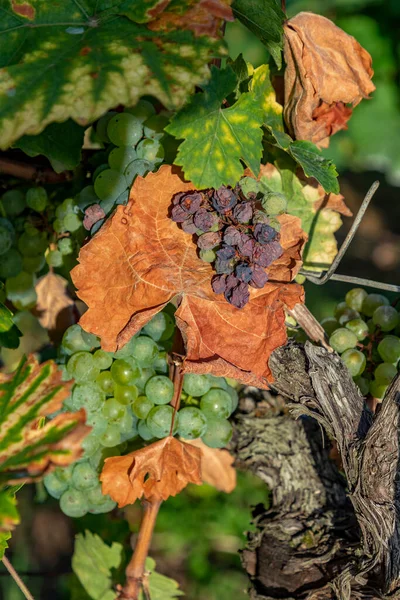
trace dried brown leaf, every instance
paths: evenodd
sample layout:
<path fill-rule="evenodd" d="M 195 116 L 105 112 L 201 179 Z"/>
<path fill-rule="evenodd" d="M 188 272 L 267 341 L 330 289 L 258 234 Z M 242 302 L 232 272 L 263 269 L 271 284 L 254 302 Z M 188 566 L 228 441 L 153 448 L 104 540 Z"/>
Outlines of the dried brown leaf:
<path fill-rule="evenodd" d="M 236 470 L 233 466 L 234 460 L 233 456 L 225 449 L 211 448 L 198 439 L 192 440 L 185 440 L 185 442 L 199 448 L 201 452 L 201 472 L 203 482 L 208 484 L 220 491 L 227 493 L 232 492 L 236 486 Z"/>
<path fill-rule="evenodd" d="M 188 483 L 201 484 L 201 451 L 170 436 L 125 456 L 106 458 L 100 478 L 102 485 L 103 494 L 109 494 L 116 503 L 121 507 L 132 504 L 138 499 L 143 498 L 154 501 L 164 500 L 179 493 Z"/>
<path fill-rule="evenodd" d="M 220 29 L 223 21 L 234 21 L 232 9 L 230 8 L 231 0 L 198 0 L 187 11 L 180 14 L 176 12 L 169 12 L 168 8 L 163 11 L 157 19 L 148 23 L 148 27 L 155 31 L 168 31 L 173 30 L 188 29 L 192 31 L 197 35 L 206 35 L 216 37 L 220 37 Z"/>
<path fill-rule="evenodd" d="M 74 303 L 68 294 L 67 289 L 67 281 L 62 277 L 54 273 L 50 272 L 41 277 L 36 285 L 37 301 L 35 312 L 36 312 L 40 323 L 49 333 L 50 337 L 58 330 L 64 329 L 75 322 L 74 315 Z"/>
<path fill-rule="evenodd" d="M 347 34 L 327 18 L 307 12 L 302 12 L 285 23 L 284 28 L 285 45 L 284 52 L 286 65 L 285 76 L 285 95 L 284 118 L 292 135 L 297 139 L 312 141 L 322 147 L 328 147 L 329 137 L 341 129 L 345 129 L 352 112 L 348 105 L 356 106 L 363 98 L 367 98 L 375 88 L 371 80 L 373 74 L 371 56 L 352 36 Z"/>
<path fill-rule="evenodd" d="M 287 215 L 282 217 L 281 243 L 285 253 L 268 270 L 271 280 L 262 290 L 250 289 L 250 302 L 242 309 L 237 309 L 211 290 L 212 267 L 199 258 L 191 236 L 179 228 L 168 216 L 174 194 L 194 189 L 193 184 L 183 182 L 179 174 L 166 164 L 157 172 L 135 181 L 127 207 L 120 207 L 88 244 L 81 249 L 78 266 L 71 273 L 78 295 L 89 307 L 79 322 L 84 329 L 100 336 L 104 350 L 114 351 L 125 343 L 174 297 L 179 303 L 176 319 L 185 341 L 187 354 L 185 369 L 189 372 L 211 372 L 218 376 L 228 376 L 266 388 L 269 375 L 268 359 L 271 352 L 286 341 L 284 306 L 292 307 L 304 299 L 302 287 L 290 282 L 301 267 L 301 252 L 307 237 L 300 227 L 300 219 Z"/>

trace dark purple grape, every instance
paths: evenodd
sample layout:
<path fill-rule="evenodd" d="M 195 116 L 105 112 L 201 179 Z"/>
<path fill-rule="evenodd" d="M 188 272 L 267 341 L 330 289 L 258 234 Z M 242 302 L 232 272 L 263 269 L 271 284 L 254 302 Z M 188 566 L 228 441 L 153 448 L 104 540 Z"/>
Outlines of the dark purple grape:
<path fill-rule="evenodd" d="M 198 237 L 197 244 L 198 248 L 202 250 L 206 250 L 214 248 L 220 244 L 221 240 L 221 234 L 218 232 L 209 232 L 203 234 Z"/>
<path fill-rule="evenodd" d="M 241 281 L 245 283 L 249 283 L 252 278 L 253 272 L 253 268 L 247 263 L 245 262 L 241 262 L 236 265 L 235 270 L 235 274 L 237 278 Z"/>
<path fill-rule="evenodd" d="M 266 213 L 264 211 L 260 210 L 255 210 L 254 212 L 252 222 L 253 220 L 253 224 L 262 223 L 268 224 L 270 223 L 270 219 Z"/>
<path fill-rule="evenodd" d="M 240 254 L 245 257 L 252 257 L 256 241 L 248 235 L 246 234 L 241 234 L 241 240 L 239 244 L 237 245 L 239 250 Z"/>
<path fill-rule="evenodd" d="M 231 246 L 236 246 L 241 243 L 240 242 L 241 238 L 241 233 L 234 226 L 230 225 L 225 230 L 223 234 L 223 239 L 225 243 Z"/>
<path fill-rule="evenodd" d="M 232 273 L 226 277 L 226 290 L 230 290 L 237 286 L 240 282 L 238 278 Z"/>
<path fill-rule="evenodd" d="M 224 245 L 222 248 L 217 251 L 217 257 L 223 260 L 228 260 L 233 258 L 236 256 L 236 252 L 234 247 L 228 245 Z"/>
<path fill-rule="evenodd" d="M 237 308 L 242 308 L 246 305 L 249 300 L 250 295 L 247 284 L 241 282 L 235 287 L 224 294 L 225 297 L 228 302 Z"/>
<path fill-rule="evenodd" d="M 189 216 L 187 212 L 178 204 L 177 205 L 173 207 L 171 213 L 171 217 L 174 222 L 181 223 L 185 221 L 188 217 Z"/>
<path fill-rule="evenodd" d="M 213 214 L 204 208 L 200 208 L 194 215 L 194 222 L 197 228 L 205 232 L 209 231 L 215 223 L 215 218 Z"/>
<path fill-rule="evenodd" d="M 179 202 L 180 206 L 190 214 L 196 213 L 199 209 L 201 205 L 203 199 L 201 193 L 197 192 L 194 192 L 190 194 L 186 194 L 181 198 Z"/>
<path fill-rule="evenodd" d="M 264 269 L 258 265 L 254 265 L 253 268 L 252 278 L 249 283 L 251 286 L 260 289 L 264 287 L 268 280 L 268 276 Z"/>
<path fill-rule="evenodd" d="M 237 220 L 238 222 L 243 223 L 249 223 L 252 218 L 253 214 L 253 210 L 252 206 L 250 202 L 243 202 L 243 203 L 236 205 L 233 211 L 233 218 Z"/>
<path fill-rule="evenodd" d="M 236 204 L 238 199 L 236 195 L 233 190 L 228 188 L 222 185 L 218 190 L 215 191 L 212 197 L 212 202 L 214 209 L 221 214 L 225 214 L 232 210 Z"/>
<path fill-rule="evenodd" d="M 254 236 L 259 244 L 267 244 L 272 241 L 276 239 L 279 235 L 276 230 L 267 224 L 257 223 L 254 229 Z"/>
<path fill-rule="evenodd" d="M 189 216 L 186 220 L 182 222 L 181 226 L 183 231 L 187 232 L 185 233 L 195 234 L 197 230 L 197 228 L 194 223 L 193 221 L 193 217 Z"/>
<path fill-rule="evenodd" d="M 234 263 L 235 263 L 234 259 L 226 260 L 221 259 L 217 257 L 216 261 L 215 262 L 215 269 L 217 274 L 230 274 L 233 272 L 234 268 Z"/>
<path fill-rule="evenodd" d="M 217 275 L 213 276 L 211 284 L 212 286 L 213 291 L 217 294 L 221 294 L 225 292 L 226 288 L 226 282 L 227 276 L 228 275 L 225 274 L 221 275 Z"/>
<path fill-rule="evenodd" d="M 273 241 L 268 244 L 262 245 L 258 243 L 255 245 L 252 258 L 254 263 L 262 267 L 266 268 L 273 262 L 283 254 L 283 250 L 278 241 Z"/>

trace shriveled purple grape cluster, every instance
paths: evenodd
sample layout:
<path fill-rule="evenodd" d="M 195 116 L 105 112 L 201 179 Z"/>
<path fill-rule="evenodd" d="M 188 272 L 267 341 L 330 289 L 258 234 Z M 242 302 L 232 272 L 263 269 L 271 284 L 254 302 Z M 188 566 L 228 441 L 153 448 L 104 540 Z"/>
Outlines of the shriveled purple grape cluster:
<path fill-rule="evenodd" d="M 224 295 L 225 299 L 237 308 L 243 308 L 249 300 L 249 286 L 262 289 L 269 279 L 265 269 L 284 253 L 280 243 L 279 224 L 264 211 L 256 194 L 250 194 L 247 199 L 238 184 L 234 189 L 223 186 L 218 189 L 180 193 L 174 196 L 171 214 L 172 220 L 180 224 L 184 232 L 195 234 L 200 257 L 207 262 L 212 263 L 216 272 L 211 283 L 215 293 Z"/>

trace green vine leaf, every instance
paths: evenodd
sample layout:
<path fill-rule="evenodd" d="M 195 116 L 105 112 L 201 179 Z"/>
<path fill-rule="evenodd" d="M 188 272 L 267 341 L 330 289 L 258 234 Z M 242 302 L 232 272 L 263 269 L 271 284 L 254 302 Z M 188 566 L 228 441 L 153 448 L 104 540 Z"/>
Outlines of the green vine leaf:
<path fill-rule="evenodd" d="M 13 489 L 0 491 L 0 559 L 2 558 L 5 550 L 8 546 L 6 542 L 11 536 L 11 531 L 20 521 L 20 517 L 16 505 L 16 497 Z"/>
<path fill-rule="evenodd" d="M 153 558 L 147 557 L 145 565 L 146 570 L 148 573 L 148 583 L 151 600 L 173 600 L 179 596 L 185 595 L 179 588 L 179 584 L 174 580 L 155 571 L 156 564 Z M 142 590 L 139 595 L 139 600 L 146 600 Z"/>
<path fill-rule="evenodd" d="M 70 119 L 62 123 L 53 123 L 49 125 L 39 135 L 26 135 L 19 139 L 14 146 L 20 149 L 29 156 L 33 157 L 38 155 L 42 155 L 48 158 L 55 172 L 60 172 L 67 170 L 72 170 L 80 163 L 81 157 L 81 153 L 84 137 L 85 128 L 79 125 Z"/>
<path fill-rule="evenodd" d="M 283 23 L 287 17 L 280 7 L 280 1 L 276 0 L 234 0 L 232 7 L 234 15 L 255 35 L 256 35 L 267 48 L 279 69 L 282 67 L 283 33 Z"/>
<path fill-rule="evenodd" d="M 123 546 L 120 543 L 114 542 L 109 546 L 97 535 L 86 530 L 84 534 L 79 534 L 76 536 L 74 553 L 72 559 L 72 568 L 88 595 L 94 600 L 115 600 L 115 593 L 112 589 L 112 576 L 111 569 L 117 569 L 121 563 Z"/>
<path fill-rule="evenodd" d="M 180 139 L 184 139 L 179 148 L 175 164 L 183 167 L 186 179 L 191 180 L 197 188 L 218 187 L 222 185 L 235 185 L 244 172 L 242 161 L 249 167 L 254 174 L 258 174 L 262 152 L 263 97 L 269 85 L 268 67 L 265 65 L 256 70 L 249 91 L 240 95 L 239 99 L 229 108 L 222 108 L 221 105 L 226 97 L 236 89 L 237 77 L 231 67 L 220 69 L 213 67 L 211 81 L 203 87 L 204 93 L 195 95 L 189 104 L 174 116 L 166 131 Z"/>
<path fill-rule="evenodd" d="M 80 3 L 69 0 L 57 4 L 32 0 L 21 5 L 15 3 L 13 12 L 9 0 L 0 0 L 2 15 L 0 30 L 1 49 L 0 54 L 0 147 L 5 149 L 23 135 L 40 133 L 49 123 L 64 121 L 70 118 L 83 125 L 95 120 L 110 108 L 119 104 L 134 105 L 143 94 L 155 95 L 168 109 L 182 106 L 196 86 L 204 82 L 209 76 L 208 62 L 214 57 L 225 55 L 225 46 L 221 41 L 210 36 L 195 37 L 191 31 L 181 29 L 169 32 L 149 30 L 144 24 L 137 24 L 119 13 L 127 3 L 119 1 L 113 3 L 90 0 Z"/>
<path fill-rule="evenodd" d="M 13 349 L 18 348 L 20 340 L 22 334 L 16 325 L 14 324 L 12 312 L 3 304 L 0 301 L 0 348 L 2 347 L 9 348 Z"/>

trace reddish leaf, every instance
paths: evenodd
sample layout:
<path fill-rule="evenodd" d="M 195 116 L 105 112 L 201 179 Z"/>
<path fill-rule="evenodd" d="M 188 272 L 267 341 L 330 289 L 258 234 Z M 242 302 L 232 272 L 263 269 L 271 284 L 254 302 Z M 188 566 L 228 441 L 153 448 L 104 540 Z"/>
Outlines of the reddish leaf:
<path fill-rule="evenodd" d="M 286 65 L 285 76 L 285 97 L 284 116 L 290 131 L 296 139 L 312 141 L 322 147 L 328 147 L 329 137 L 341 129 L 345 129 L 352 112 L 346 105 L 350 104 L 354 106 L 376 89 L 371 80 L 373 74 L 371 56 L 354 38 L 343 31 L 327 18 L 303 11 L 284 24 L 285 44 L 284 52 Z"/>
<path fill-rule="evenodd" d="M 100 336 L 104 350 L 114 351 L 125 343 L 174 297 L 180 305 L 176 313 L 177 322 L 186 342 L 187 358 L 185 365 L 186 371 L 211 372 L 217 375 L 228 375 L 244 382 L 266 387 L 266 379 L 270 374 L 267 362 L 271 352 L 286 341 L 284 306 L 292 307 L 303 300 L 303 288 L 290 282 L 297 273 L 301 264 L 301 251 L 306 240 L 297 217 L 282 215 L 281 243 L 285 253 L 268 270 L 271 280 L 262 290 L 251 289 L 249 303 L 242 309 L 235 308 L 213 292 L 211 287 L 212 267 L 199 258 L 191 236 L 180 229 L 168 216 L 173 195 L 179 192 L 194 189 L 192 184 L 183 182 L 178 173 L 165 164 L 158 172 L 136 180 L 131 192 L 131 198 L 127 207 L 120 207 L 88 244 L 81 249 L 79 258 L 80 264 L 71 272 L 78 296 L 90 307 L 80 320 L 83 328 Z"/>
<path fill-rule="evenodd" d="M 233 465 L 234 459 L 232 455 L 225 449 L 210 448 L 199 439 L 185 440 L 185 442 L 200 449 L 201 453 L 201 473 L 203 482 L 208 484 L 223 492 L 228 493 L 232 492 L 236 486 L 236 471 Z"/>
<path fill-rule="evenodd" d="M 165 31 L 185 29 L 189 29 L 197 35 L 206 35 L 215 37 L 219 37 L 220 33 L 220 29 L 223 21 L 234 21 L 232 9 L 230 8 L 231 0 L 199 0 L 192 5 L 187 11 L 168 11 L 168 7 L 163 11 L 155 21 L 151 21 L 147 26 L 151 29 L 157 31 L 161 30 Z"/>
<path fill-rule="evenodd" d="M 131 504 L 142 497 L 155 501 L 164 500 L 179 493 L 189 483 L 201 484 L 201 451 L 170 436 L 125 456 L 106 458 L 100 478 L 102 485 L 103 494 L 109 494 L 112 498 L 121 507 Z"/>
<path fill-rule="evenodd" d="M 85 209 L 85 216 L 83 220 L 83 225 L 86 230 L 90 231 L 94 224 L 105 217 L 105 213 L 102 207 L 98 204 L 93 204 Z"/>

